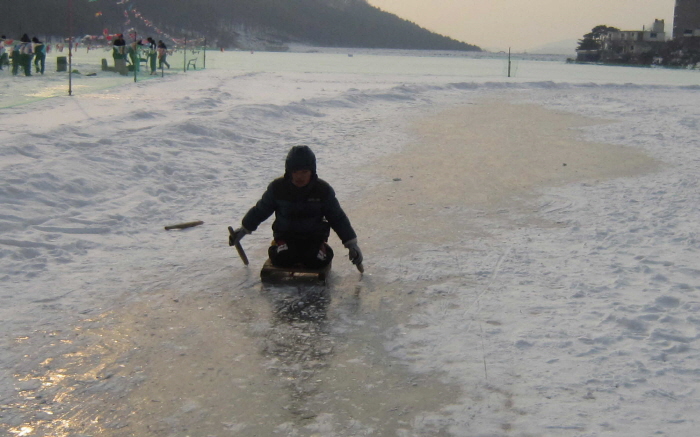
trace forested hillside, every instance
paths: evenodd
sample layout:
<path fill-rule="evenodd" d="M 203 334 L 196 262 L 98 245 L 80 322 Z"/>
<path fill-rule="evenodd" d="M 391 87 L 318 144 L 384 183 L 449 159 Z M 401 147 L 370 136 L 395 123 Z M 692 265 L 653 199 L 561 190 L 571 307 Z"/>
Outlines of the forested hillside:
<path fill-rule="evenodd" d="M 299 42 L 319 46 L 418 49 L 468 50 L 480 51 L 479 47 L 431 32 L 413 23 L 369 5 L 365 0 L 23 0 L 12 3 L 0 13 L 0 32 L 14 39 L 26 32 L 30 36 L 68 36 L 71 21 L 74 36 L 102 35 L 105 30 L 109 33 L 131 33 L 132 29 L 140 35 L 151 35 L 159 39 L 207 38 L 210 43 L 229 48 L 245 48 L 247 37 L 253 36 L 280 44 Z M 72 2 L 73 10 L 69 15 L 69 6 Z"/>

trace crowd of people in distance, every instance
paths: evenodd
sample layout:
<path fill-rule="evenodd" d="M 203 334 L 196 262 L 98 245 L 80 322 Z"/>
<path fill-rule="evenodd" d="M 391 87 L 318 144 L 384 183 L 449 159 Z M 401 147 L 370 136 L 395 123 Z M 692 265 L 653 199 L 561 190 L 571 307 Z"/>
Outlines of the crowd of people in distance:
<path fill-rule="evenodd" d="M 135 39 L 131 44 L 127 45 L 122 34 L 117 34 L 112 41 L 112 51 L 114 62 L 115 70 L 123 75 L 127 75 L 129 68 L 127 64 L 131 65 L 136 71 L 140 71 L 140 63 L 142 59 L 147 60 L 151 75 L 157 74 L 156 69 L 156 58 L 158 61 L 158 68 L 162 69 L 164 65 L 170 68 L 170 64 L 167 61 L 168 50 L 164 42 L 160 39 L 157 44 L 151 36 L 145 39 L 145 43 L 143 39 Z M 146 58 L 142 58 L 145 54 Z"/>
<path fill-rule="evenodd" d="M 135 39 L 131 44 L 127 45 L 122 34 L 118 34 L 112 41 L 112 48 L 115 70 L 123 75 L 128 75 L 129 66 L 139 72 L 141 60 L 147 61 L 151 75 L 157 74 L 156 70 L 165 67 L 169 69 L 170 65 L 167 61 L 168 49 L 165 43 L 161 40 L 156 43 L 154 39 L 150 37 L 144 39 Z M 36 74 L 45 74 L 46 56 L 51 50 L 51 46 L 41 41 L 36 37 L 31 38 L 25 33 L 19 40 L 7 39 L 5 35 L 0 36 L 0 71 L 6 67 L 11 68 L 12 74 L 17 75 L 22 71 L 25 76 L 32 76 L 32 63 Z M 61 51 L 64 45 L 60 44 L 55 47 Z"/>
<path fill-rule="evenodd" d="M 45 71 L 45 65 L 46 55 L 50 48 L 36 37 L 31 38 L 25 33 L 20 39 L 16 41 L 7 39 L 5 35 L 0 35 L 0 70 L 11 66 L 13 75 L 17 75 L 21 68 L 26 76 L 32 76 L 32 61 L 33 61 L 35 72 L 43 75 Z"/>

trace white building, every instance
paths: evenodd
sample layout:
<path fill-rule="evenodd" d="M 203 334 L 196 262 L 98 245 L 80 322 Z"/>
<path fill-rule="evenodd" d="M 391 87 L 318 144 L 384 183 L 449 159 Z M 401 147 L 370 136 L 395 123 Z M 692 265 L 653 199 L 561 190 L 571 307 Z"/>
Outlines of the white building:
<path fill-rule="evenodd" d="M 660 45 L 666 41 L 666 37 L 664 20 L 660 20 L 656 19 L 653 25 L 648 29 L 644 28 L 641 30 L 610 32 L 604 35 L 602 39 L 602 51 L 601 55 L 603 60 L 624 60 L 627 58 L 636 57 L 654 51 Z"/>

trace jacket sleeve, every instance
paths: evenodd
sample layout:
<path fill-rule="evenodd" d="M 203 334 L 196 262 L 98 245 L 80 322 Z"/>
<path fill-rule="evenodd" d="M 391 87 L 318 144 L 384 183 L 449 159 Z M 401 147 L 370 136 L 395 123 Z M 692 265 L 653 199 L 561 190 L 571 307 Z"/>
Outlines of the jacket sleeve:
<path fill-rule="evenodd" d="M 276 202 L 274 196 L 272 182 L 267 188 L 261 199 L 247 212 L 242 221 L 242 226 L 247 230 L 251 232 L 255 231 L 260 224 L 272 215 L 276 208 Z"/>
<path fill-rule="evenodd" d="M 327 193 L 325 216 L 331 227 L 336 233 L 343 244 L 350 240 L 357 238 L 354 230 L 351 225 L 349 219 L 341 207 L 333 189 L 329 186 L 328 195 Z"/>

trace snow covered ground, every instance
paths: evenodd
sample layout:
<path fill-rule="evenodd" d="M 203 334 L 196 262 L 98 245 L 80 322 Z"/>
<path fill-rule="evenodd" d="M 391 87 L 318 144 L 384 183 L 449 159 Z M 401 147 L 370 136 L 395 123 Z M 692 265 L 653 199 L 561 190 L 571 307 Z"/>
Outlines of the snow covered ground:
<path fill-rule="evenodd" d="M 95 70 L 98 76 L 76 78 L 76 95 L 27 102 L 27 93 L 60 93 L 66 77 L 56 73 L 30 78 L 0 75 L 1 103 L 0 255 L 1 313 L 0 431 L 9 435 L 34 436 L 114 435 L 193 436 L 265 435 L 376 436 L 584 436 L 695 435 L 699 408 L 700 229 L 698 72 L 571 65 L 520 59 L 514 78 L 506 78 L 503 58 L 355 52 L 351 53 L 211 53 L 207 70 L 134 81 L 98 72 L 96 57 L 76 60 L 80 72 Z M 235 226 L 271 180 L 282 173 L 285 153 L 294 144 L 309 144 L 317 154 L 319 175 L 331 183 L 357 231 L 366 261 L 364 278 L 353 268 L 335 236 L 336 257 L 329 288 L 262 287 L 257 277 L 270 236 L 269 222 L 243 241 L 252 265 L 246 269 L 227 244 L 227 225 Z M 163 225 L 203 219 L 201 227 L 165 232 Z"/>

